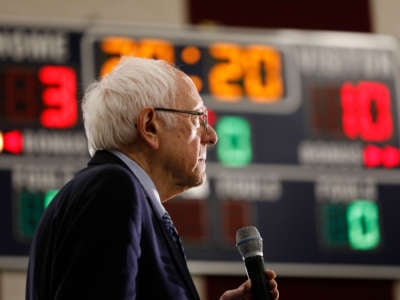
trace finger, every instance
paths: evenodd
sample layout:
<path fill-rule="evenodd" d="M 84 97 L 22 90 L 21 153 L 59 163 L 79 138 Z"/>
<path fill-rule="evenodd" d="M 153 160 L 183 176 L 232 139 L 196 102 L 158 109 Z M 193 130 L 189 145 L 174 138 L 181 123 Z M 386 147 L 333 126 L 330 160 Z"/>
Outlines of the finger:
<path fill-rule="evenodd" d="M 268 285 L 271 291 L 272 290 L 277 289 L 278 287 L 278 283 L 274 280 L 270 280 L 269 282 L 268 280 Z"/>
<path fill-rule="evenodd" d="M 278 283 L 277 282 L 275 279 L 277 277 L 275 272 L 272 270 L 268 270 L 268 268 L 265 272 L 268 280 L 268 285 L 270 289 L 270 292 L 273 296 L 275 300 L 277 300 L 279 297 Z"/>
<path fill-rule="evenodd" d="M 276 288 L 272 290 L 271 289 L 271 293 L 273 296 L 274 300 L 278 300 L 279 298 L 279 292 L 277 288 Z"/>
<path fill-rule="evenodd" d="M 268 270 L 265 270 L 266 277 L 269 279 L 275 279 L 276 277 L 276 273 L 272 270 L 266 269 Z"/>
<path fill-rule="evenodd" d="M 220 300 L 231 299 L 246 299 L 246 294 L 249 294 L 251 285 L 249 280 L 247 280 L 237 288 L 235 289 L 225 291 L 221 297 L 220 296 Z"/>

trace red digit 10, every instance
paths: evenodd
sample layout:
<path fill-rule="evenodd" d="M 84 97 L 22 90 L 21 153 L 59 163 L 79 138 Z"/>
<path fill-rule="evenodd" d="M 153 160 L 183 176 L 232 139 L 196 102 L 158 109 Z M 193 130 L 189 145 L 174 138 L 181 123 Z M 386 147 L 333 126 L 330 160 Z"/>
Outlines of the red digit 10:
<path fill-rule="evenodd" d="M 42 126 L 49 128 L 68 128 L 73 126 L 77 123 L 78 113 L 76 94 L 77 89 L 76 84 L 76 77 L 75 72 L 72 68 L 64 66 L 44 66 L 39 71 L 39 79 L 44 85 L 48 85 L 43 92 L 42 96 L 43 104 L 48 107 L 41 113 L 40 120 Z"/>
<path fill-rule="evenodd" d="M 347 82 L 342 85 L 341 92 L 342 118 L 342 122 L 343 130 L 347 137 L 354 139 L 358 137 L 365 141 L 372 142 L 380 142 L 391 138 L 393 131 L 393 124 L 390 103 L 390 92 L 386 85 L 378 82 L 363 81 L 358 83 L 357 85 Z"/>

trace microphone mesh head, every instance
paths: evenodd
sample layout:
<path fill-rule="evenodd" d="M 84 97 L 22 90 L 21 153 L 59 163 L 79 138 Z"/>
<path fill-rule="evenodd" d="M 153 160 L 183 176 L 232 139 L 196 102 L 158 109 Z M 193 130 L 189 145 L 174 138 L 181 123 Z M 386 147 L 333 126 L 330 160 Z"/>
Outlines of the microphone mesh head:
<path fill-rule="evenodd" d="M 251 256 L 263 256 L 263 244 L 261 236 L 259 232 L 256 227 L 252 226 L 247 226 L 241 228 L 237 230 L 236 235 L 236 246 L 239 252 L 244 259 Z"/>

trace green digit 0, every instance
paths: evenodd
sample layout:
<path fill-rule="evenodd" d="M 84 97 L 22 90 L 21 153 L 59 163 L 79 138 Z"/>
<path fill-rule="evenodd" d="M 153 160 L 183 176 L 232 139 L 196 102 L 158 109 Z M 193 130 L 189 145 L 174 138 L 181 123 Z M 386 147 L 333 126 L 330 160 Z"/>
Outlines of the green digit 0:
<path fill-rule="evenodd" d="M 378 208 L 376 203 L 371 201 L 361 200 L 357 200 L 350 204 L 347 209 L 348 236 L 349 240 L 350 247 L 357 250 L 370 250 L 375 248 L 379 245 L 380 241 L 380 234 L 379 223 Z"/>
<path fill-rule="evenodd" d="M 216 128 L 219 137 L 219 141 L 217 145 L 217 155 L 218 159 L 223 165 L 231 167 L 240 167 L 249 164 L 252 159 L 251 130 L 249 123 L 243 118 L 234 116 L 226 116 L 219 119 Z"/>

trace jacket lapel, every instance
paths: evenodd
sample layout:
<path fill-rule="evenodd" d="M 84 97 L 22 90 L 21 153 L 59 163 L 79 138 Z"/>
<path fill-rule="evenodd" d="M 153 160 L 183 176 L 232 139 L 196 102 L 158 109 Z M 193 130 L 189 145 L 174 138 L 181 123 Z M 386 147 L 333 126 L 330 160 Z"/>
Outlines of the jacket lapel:
<path fill-rule="evenodd" d="M 167 243 L 170 252 L 178 271 L 184 279 L 185 284 L 187 288 L 190 292 L 193 299 L 199 299 L 198 293 L 194 284 L 190 273 L 188 269 L 186 259 L 183 253 L 172 239 L 163 222 L 163 221 L 157 218 L 157 222 L 164 237 Z"/>

